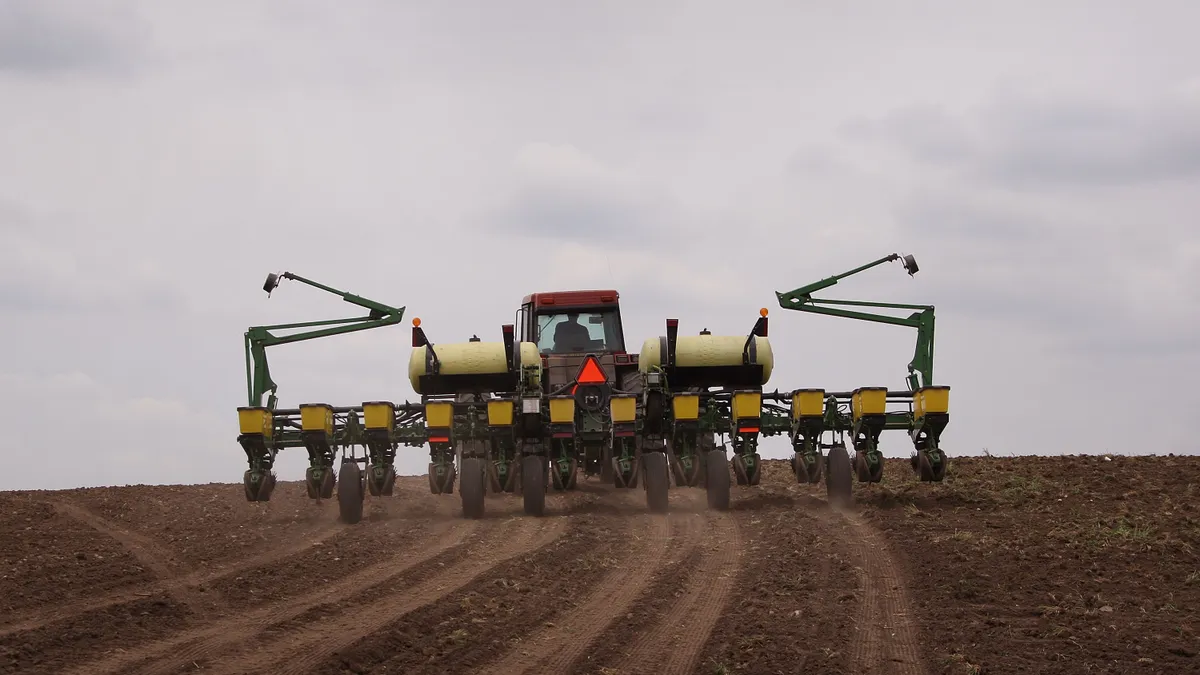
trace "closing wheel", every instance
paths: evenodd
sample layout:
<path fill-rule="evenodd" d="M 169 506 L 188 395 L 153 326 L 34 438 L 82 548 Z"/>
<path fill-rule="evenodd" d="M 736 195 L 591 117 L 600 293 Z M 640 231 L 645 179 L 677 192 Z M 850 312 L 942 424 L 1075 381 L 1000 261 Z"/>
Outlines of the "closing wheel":
<path fill-rule="evenodd" d="M 827 468 L 826 479 L 827 495 L 830 503 L 839 506 L 848 506 L 852 498 L 853 469 L 846 448 L 840 444 L 831 448 L 827 456 Z"/>
<path fill-rule="evenodd" d="M 522 484 L 524 512 L 530 515 L 543 516 L 545 507 L 547 459 L 537 455 L 527 455 L 522 458 Z"/>
<path fill-rule="evenodd" d="M 946 474 L 948 462 L 948 459 L 943 450 L 939 448 L 933 452 L 938 460 L 937 466 L 933 468 L 933 482 L 941 482 L 944 478 Z"/>
<path fill-rule="evenodd" d="M 859 482 L 868 483 L 876 483 L 880 482 L 882 478 L 883 466 L 882 457 L 872 469 L 867 451 L 856 451 L 853 460 L 853 467 Z"/>
<path fill-rule="evenodd" d="M 729 461 L 724 448 L 718 448 L 706 453 L 706 494 L 709 508 L 720 510 L 728 510 L 730 501 L 730 489 L 731 479 L 729 467 Z"/>
<path fill-rule="evenodd" d="M 667 511 L 668 507 L 669 476 L 666 456 L 663 451 L 642 453 L 641 460 L 644 473 L 643 477 L 648 507 L 652 512 L 663 513 Z"/>
<path fill-rule="evenodd" d="M 254 502 L 268 502 L 275 486 L 276 479 L 273 472 L 262 472 L 256 475 L 252 470 L 247 470 L 244 474 L 244 490 L 247 501 Z"/>
<path fill-rule="evenodd" d="M 577 486 L 578 462 L 574 457 L 565 462 L 566 466 L 565 469 L 561 460 L 556 460 L 552 462 L 550 468 L 552 484 L 556 491 L 574 490 Z"/>
<path fill-rule="evenodd" d="M 367 466 L 367 483 L 368 493 L 374 497 L 393 495 L 396 476 L 394 467 L 390 465 L 378 464 Z"/>
<path fill-rule="evenodd" d="M 306 469 L 306 486 L 308 497 L 312 499 L 328 499 L 332 497 L 336 479 L 332 466 L 326 467 L 313 467 L 311 466 Z"/>
<path fill-rule="evenodd" d="M 578 460 L 574 458 L 570 460 L 570 471 L 565 486 L 565 490 L 574 490 L 577 488 L 579 471 L 578 468 Z"/>
<path fill-rule="evenodd" d="M 940 449 L 932 451 L 918 451 L 915 459 L 917 466 L 917 471 L 919 478 L 922 482 L 940 482 L 944 478 L 946 467 L 946 459 L 943 452 Z M 934 454 L 939 462 L 935 469 L 931 455 Z"/>
<path fill-rule="evenodd" d="M 339 506 L 339 516 L 342 521 L 349 524 L 356 524 L 361 520 L 363 511 L 363 483 L 361 470 L 356 462 L 347 460 L 342 463 L 340 473 L 340 479 L 337 483 L 337 494 Z"/>
<path fill-rule="evenodd" d="M 477 458 L 463 458 L 459 490 L 462 503 L 463 517 L 471 519 L 479 519 L 483 517 L 484 511 L 485 477 L 485 461 Z"/>

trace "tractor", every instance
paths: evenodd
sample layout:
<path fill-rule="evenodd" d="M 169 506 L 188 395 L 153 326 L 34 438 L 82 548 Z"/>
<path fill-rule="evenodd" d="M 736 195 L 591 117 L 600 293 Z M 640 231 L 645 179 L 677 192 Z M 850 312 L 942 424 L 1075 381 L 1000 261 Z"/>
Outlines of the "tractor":
<path fill-rule="evenodd" d="M 885 262 L 900 260 L 910 276 L 918 271 L 914 258 L 893 254 L 844 273 L 775 296 L 783 309 L 914 327 L 919 335 L 905 390 L 866 386 L 844 393 L 817 388 L 765 391 L 775 363 L 765 307 L 747 335 L 679 335 L 679 320 L 667 319 L 665 335 L 645 340 L 638 354 L 627 351 L 616 290 L 584 290 L 535 293 L 523 298 L 514 323 L 500 327 L 500 341 L 433 342 L 414 318 L 408 377 L 419 402 L 368 401 L 354 407 L 311 404 L 279 409 L 264 350 L 270 346 L 398 324 L 405 310 L 337 290 L 288 272 L 269 275 L 263 288 L 269 295 L 284 278 L 313 286 L 369 311 L 366 316 L 249 328 L 245 335 L 248 405 L 239 409 L 239 443 L 249 459 L 243 487 L 248 501 L 268 501 L 275 486 L 274 459 L 281 449 L 304 446 L 309 456 L 305 486 L 311 499 L 337 498 L 342 520 L 353 524 L 361 519 L 364 495 L 391 496 L 396 478 L 394 462 L 399 447 L 429 447 L 428 482 L 432 494 L 453 494 L 457 485 L 465 518 L 482 518 L 485 494 L 521 493 L 526 514 L 544 515 L 546 491 L 575 489 L 580 472 L 621 489 L 643 488 L 651 511 L 666 511 L 669 486 L 705 488 L 710 508 L 728 509 L 731 483 L 755 487 L 762 476 L 757 444 L 763 436 L 786 435 L 793 445 L 792 470 L 799 483 L 824 482 L 831 501 L 849 502 L 853 482 L 879 483 L 883 464 L 877 443 L 883 430 L 906 430 L 913 444 L 912 467 L 922 481 L 942 481 L 948 464 L 939 439 L 948 422 L 949 387 L 932 384 L 933 306 L 817 299 L 812 294 Z M 908 318 L 866 313 L 867 307 L 915 310 Z M 278 336 L 274 331 L 301 328 L 306 332 Z"/>
<path fill-rule="evenodd" d="M 630 466 L 613 457 L 610 400 L 613 394 L 637 394 L 641 389 L 636 354 L 627 353 L 619 303 L 619 293 L 615 290 L 579 290 L 535 293 L 523 298 L 517 317 L 521 341 L 536 344 L 543 363 L 543 393 L 548 397 L 571 396 L 574 400 L 574 427 L 572 436 L 563 435 L 554 439 L 551 450 L 551 477 L 555 489 L 574 489 L 580 467 L 585 477 L 599 475 L 601 482 L 612 484 L 615 478 L 628 482 Z"/>

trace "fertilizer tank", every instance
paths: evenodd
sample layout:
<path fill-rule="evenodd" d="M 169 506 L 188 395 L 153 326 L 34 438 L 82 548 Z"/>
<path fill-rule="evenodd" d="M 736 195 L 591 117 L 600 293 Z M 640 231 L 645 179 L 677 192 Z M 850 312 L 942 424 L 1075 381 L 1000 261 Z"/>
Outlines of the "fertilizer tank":
<path fill-rule="evenodd" d="M 768 337 L 753 336 L 753 344 L 749 351 L 750 361 L 749 366 L 742 361 L 749 339 L 747 335 L 723 336 L 702 334 L 696 335 L 678 336 L 676 340 L 674 367 L 678 374 L 686 373 L 686 381 L 709 386 L 724 386 L 734 384 L 749 385 L 747 373 L 761 369 L 761 373 L 752 384 L 759 386 L 768 383 L 773 367 L 773 354 Z M 666 337 L 649 338 L 643 343 L 639 358 L 639 370 L 645 373 L 652 367 L 664 367 L 668 341 Z"/>
<path fill-rule="evenodd" d="M 542 370 L 541 358 L 535 343 L 519 342 L 514 354 L 516 372 L 510 372 L 507 360 L 505 343 L 473 341 L 464 343 L 452 343 L 433 345 L 432 352 L 438 363 L 436 383 L 430 381 L 430 346 L 413 347 L 410 357 L 408 370 L 410 383 L 416 393 L 423 395 L 447 394 L 482 387 L 488 391 L 513 391 L 522 364 L 537 366 L 534 384 L 540 387 Z"/>

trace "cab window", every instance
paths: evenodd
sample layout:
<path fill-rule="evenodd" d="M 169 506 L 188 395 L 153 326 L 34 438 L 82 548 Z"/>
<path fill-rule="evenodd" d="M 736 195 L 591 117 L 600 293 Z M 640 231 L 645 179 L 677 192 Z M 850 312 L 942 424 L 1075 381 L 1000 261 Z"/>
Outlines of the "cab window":
<path fill-rule="evenodd" d="M 619 322 L 615 311 L 607 310 L 585 310 L 583 311 L 565 311 L 539 314 L 537 318 L 537 343 L 539 351 L 544 354 L 577 353 L 592 351 L 625 351 L 621 337 Z"/>

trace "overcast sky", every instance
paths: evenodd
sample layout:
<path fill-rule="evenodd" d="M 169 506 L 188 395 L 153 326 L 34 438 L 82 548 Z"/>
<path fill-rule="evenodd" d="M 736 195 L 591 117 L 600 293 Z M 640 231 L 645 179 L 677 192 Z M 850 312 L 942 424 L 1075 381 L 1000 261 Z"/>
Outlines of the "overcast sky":
<path fill-rule="evenodd" d="M 415 399 L 406 377 L 410 318 L 419 316 L 432 340 L 496 339 L 527 292 L 578 287 L 620 288 L 632 349 L 677 316 L 683 332 L 744 333 L 767 305 L 777 366 L 768 388 L 903 386 L 915 332 L 779 310 L 774 295 L 894 252 L 914 254 L 923 269 L 912 279 L 891 263 L 826 290 L 826 297 L 932 303 L 938 311 L 935 381 L 952 386 L 952 422 L 943 439 L 948 454 L 1190 453 L 1200 396 L 1200 2 L 425 2 L 0 0 L 0 429 L 6 463 L 0 490 L 136 483 L 238 482 L 245 467 L 234 409 L 246 403 L 242 335 L 248 325 L 349 316 L 355 308 L 315 290 L 287 281 L 268 299 L 260 287 L 267 272 L 287 270 L 406 309 L 404 326 L 276 349 L 270 356 L 283 405 Z M 281 478 L 302 478 L 306 453 L 292 449 L 281 457 Z M 424 473 L 426 452 L 403 448 L 400 472 Z M 900 433 L 885 435 L 885 454 L 906 457 L 911 447 Z M 770 456 L 788 457 L 787 443 L 773 439 Z"/>

